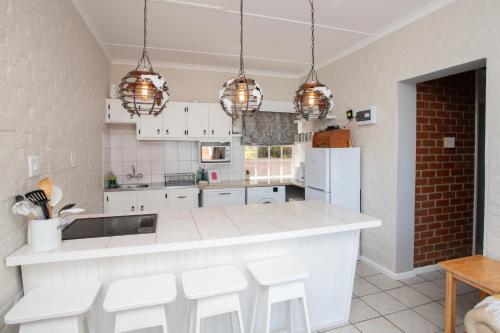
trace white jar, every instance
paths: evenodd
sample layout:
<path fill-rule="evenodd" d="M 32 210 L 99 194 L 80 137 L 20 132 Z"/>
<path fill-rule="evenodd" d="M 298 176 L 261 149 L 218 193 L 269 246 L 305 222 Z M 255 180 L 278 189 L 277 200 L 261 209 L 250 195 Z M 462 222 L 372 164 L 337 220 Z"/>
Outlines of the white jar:
<path fill-rule="evenodd" d="M 61 246 L 62 242 L 62 218 L 52 218 L 54 219 L 38 220 L 30 220 L 28 227 L 28 241 L 31 245 L 32 251 L 50 251 L 57 248 Z"/>

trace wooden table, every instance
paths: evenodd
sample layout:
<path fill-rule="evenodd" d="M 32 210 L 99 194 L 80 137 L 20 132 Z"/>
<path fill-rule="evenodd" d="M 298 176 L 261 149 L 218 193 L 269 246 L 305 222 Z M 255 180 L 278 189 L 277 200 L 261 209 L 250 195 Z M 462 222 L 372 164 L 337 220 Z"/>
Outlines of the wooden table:
<path fill-rule="evenodd" d="M 438 264 L 446 271 L 446 290 L 445 323 L 445 333 L 455 333 L 456 290 L 456 284 L 457 280 L 476 288 L 480 290 L 481 295 L 481 299 L 489 295 L 500 294 L 500 262 L 481 256 L 471 256 L 463 258 L 445 261 Z"/>

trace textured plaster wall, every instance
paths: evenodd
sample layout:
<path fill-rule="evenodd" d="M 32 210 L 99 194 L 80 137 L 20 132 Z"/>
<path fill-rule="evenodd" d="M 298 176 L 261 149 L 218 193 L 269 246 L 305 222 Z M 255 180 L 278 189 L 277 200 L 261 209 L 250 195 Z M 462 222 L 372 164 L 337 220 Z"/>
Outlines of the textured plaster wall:
<path fill-rule="evenodd" d="M 218 102 L 220 86 L 228 79 L 233 77 L 238 73 L 229 73 L 214 71 L 195 70 L 170 68 L 155 66 L 154 69 L 165 77 L 170 91 L 170 97 L 172 101 L 185 101 Z M 290 78 L 284 78 L 265 76 L 251 75 L 260 85 L 263 91 L 265 99 L 270 100 L 287 101 L 292 99 L 297 87 L 298 80 Z M 128 72 L 136 67 L 133 65 L 123 65 L 113 64 L 110 73 L 110 82 L 118 84 L 123 76 Z M 154 65 L 154 58 L 152 60 Z"/>
<path fill-rule="evenodd" d="M 11 326 L 5 327 L 3 323 L 4 314 L 21 295 L 22 286 L 18 269 L 5 267 L 5 256 L 26 242 L 26 220 L 11 213 L 13 195 L 31 190 L 40 178 L 29 179 L 28 174 L 27 159 L 29 155 L 39 155 L 41 162 L 41 176 L 50 176 L 64 191 L 64 202 L 76 202 L 91 212 L 102 211 L 102 137 L 104 129 L 103 113 L 109 78 L 109 63 L 94 38 L 69 0 L 0 0 L 0 168 L 2 176 L 0 191 L 0 332 L 10 332 L 16 329 Z M 76 153 L 76 168 L 70 168 L 70 152 Z"/>
<path fill-rule="evenodd" d="M 319 77 L 334 91 L 336 100 L 335 112 L 341 124 L 344 120 L 346 110 L 371 105 L 377 106 L 378 125 L 362 127 L 351 126 L 354 144 L 362 148 L 362 204 L 364 213 L 380 217 L 383 221 L 383 227 L 362 233 L 362 255 L 393 271 L 396 271 L 396 231 L 400 222 L 396 220 L 398 131 L 397 82 L 483 58 L 487 58 L 486 153 L 486 177 L 485 248 L 489 256 L 500 259 L 500 141 L 500 95 L 500 22 L 500 0 L 457 0 L 442 9 L 376 41 L 365 47 L 319 70 Z"/>

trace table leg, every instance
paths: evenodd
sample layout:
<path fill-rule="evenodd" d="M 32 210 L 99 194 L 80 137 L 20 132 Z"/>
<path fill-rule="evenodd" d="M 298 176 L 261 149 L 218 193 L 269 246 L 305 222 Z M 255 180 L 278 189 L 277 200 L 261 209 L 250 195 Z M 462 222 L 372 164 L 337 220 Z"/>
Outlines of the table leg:
<path fill-rule="evenodd" d="M 456 302 L 456 281 L 452 272 L 446 272 L 446 284 L 445 317 L 445 333 L 455 333 L 455 324 Z"/>

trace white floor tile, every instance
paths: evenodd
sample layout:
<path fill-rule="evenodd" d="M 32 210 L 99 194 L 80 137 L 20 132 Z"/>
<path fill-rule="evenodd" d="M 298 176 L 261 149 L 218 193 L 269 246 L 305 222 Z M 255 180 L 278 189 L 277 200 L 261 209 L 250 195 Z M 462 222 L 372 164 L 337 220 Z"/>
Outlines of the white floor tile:
<path fill-rule="evenodd" d="M 475 291 L 471 293 L 468 293 L 461 296 L 465 298 L 474 304 L 478 304 L 481 300 L 480 297 L 480 295 L 479 291 Z"/>
<path fill-rule="evenodd" d="M 464 317 L 466 313 L 474 307 L 477 303 L 473 303 L 471 302 L 463 296 L 457 296 L 456 301 L 456 313 Z M 439 303 L 444 306 L 445 304 L 445 300 L 440 300 Z"/>
<path fill-rule="evenodd" d="M 399 288 L 390 290 L 385 292 L 402 303 L 409 307 L 413 307 L 425 304 L 432 302 L 432 300 L 426 296 L 416 291 L 408 286 L 406 286 Z"/>
<path fill-rule="evenodd" d="M 432 333 L 437 332 L 441 329 L 412 310 L 407 310 L 388 315 L 385 317 L 391 322 L 406 333 Z"/>
<path fill-rule="evenodd" d="M 371 308 L 360 299 L 353 299 L 352 302 L 350 316 L 350 322 L 354 323 L 359 322 L 378 317 L 381 315 Z"/>
<path fill-rule="evenodd" d="M 358 262 L 357 266 L 356 267 L 356 274 L 357 274 L 362 277 L 365 277 L 377 274 L 379 274 L 379 272 L 368 265 L 362 262 Z"/>
<path fill-rule="evenodd" d="M 445 312 L 444 306 L 436 302 L 431 303 L 417 307 L 412 310 L 414 310 L 426 319 L 430 321 L 434 324 L 438 326 L 439 328 L 444 329 L 444 310 Z M 457 314 L 456 319 L 456 324 L 463 324 L 463 317 Z"/>
<path fill-rule="evenodd" d="M 457 283 L 456 290 L 456 294 L 458 295 L 462 295 L 476 291 L 477 289 L 474 288 L 470 286 L 459 281 Z M 445 277 L 440 279 L 434 280 L 431 282 L 445 289 L 446 285 L 446 281 Z"/>
<path fill-rule="evenodd" d="M 352 325 L 350 325 L 341 327 L 335 329 L 322 332 L 320 333 L 360 333 L 360 332 L 356 327 Z"/>
<path fill-rule="evenodd" d="M 386 319 L 382 317 L 374 319 L 355 324 L 355 326 L 363 333 L 401 333 L 402 331 L 400 330 L 390 322 Z"/>
<path fill-rule="evenodd" d="M 412 285 L 418 283 L 419 283 L 427 281 L 422 277 L 418 275 L 415 276 L 411 278 L 400 280 L 403 283 L 407 285 Z"/>
<path fill-rule="evenodd" d="M 427 280 L 434 280 L 439 279 L 444 277 L 446 275 L 440 270 L 436 270 L 430 272 L 419 274 L 419 276 Z"/>
<path fill-rule="evenodd" d="M 375 275 L 367 277 L 366 280 L 380 289 L 385 290 L 393 289 L 396 288 L 404 286 L 404 284 L 396 280 L 394 280 L 382 274 L 377 274 L 379 275 Z"/>
<path fill-rule="evenodd" d="M 422 282 L 424 283 L 420 283 L 412 285 L 410 287 L 430 298 L 433 300 L 439 300 L 444 299 L 445 295 L 445 290 L 437 285 L 431 282 Z"/>
<path fill-rule="evenodd" d="M 382 291 L 364 279 L 360 278 L 355 280 L 354 283 L 353 293 L 357 296 L 364 296 Z"/>
<path fill-rule="evenodd" d="M 407 309 L 405 305 L 385 293 L 379 293 L 362 297 L 361 299 L 372 308 L 381 314 L 385 315 Z"/>

